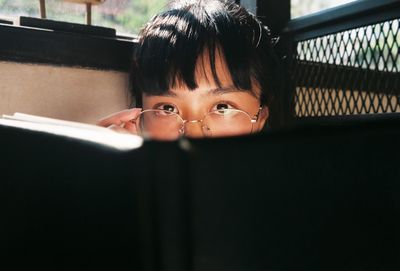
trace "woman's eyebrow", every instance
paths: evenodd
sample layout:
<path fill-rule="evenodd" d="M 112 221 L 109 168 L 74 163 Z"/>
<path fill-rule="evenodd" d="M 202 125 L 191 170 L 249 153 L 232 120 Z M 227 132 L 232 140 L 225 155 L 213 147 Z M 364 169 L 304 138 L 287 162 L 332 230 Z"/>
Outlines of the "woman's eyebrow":
<path fill-rule="evenodd" d="M 156 94 L 146 94 L 146 96 L 157 97 L 157 96 L 160 97 L 177 97 L 177 94 L 173 92 L 168 90 L 169 91 L 162 92 L 164 93 Z"/>
<path fill-rule="evenodd" d="M 252 94 L 253 94 L 252 91 L 241 89 L 238 88 L 233 85 L 229 86 L 223 87 L 219 87 L 211 89 L 208 90 L 206 95 L 221 95 L 229 93 L 242 92 L 248 92 Z M 145 94 L 148 96 L 169 97 L 177 97 L 179 96 L 175 93 L 169 90 L 159 94 Z"/>
<path fill-rule="evenodd" d="M 240 89 L 232 85 L 232 86 L 223 87 L 219 88 L 210 89 L 208 93 L 210 95 L 220 95 L 235 92 L 249 92 L 243 89 Z"/>

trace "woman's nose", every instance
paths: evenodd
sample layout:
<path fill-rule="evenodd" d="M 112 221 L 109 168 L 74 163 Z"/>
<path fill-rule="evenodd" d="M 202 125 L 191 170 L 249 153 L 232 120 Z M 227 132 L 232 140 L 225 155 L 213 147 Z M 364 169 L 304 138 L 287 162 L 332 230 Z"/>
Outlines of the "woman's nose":
<path fill-rule="evenodd" d="M 203 125 L 201 121 L 193 120 L 195 121 L 187 121 L 185 124 L 185 128 L 184 133 L 186 137 L 197 138 L 201 138 L 205 136 L 203 132 L 202 125 Z"/>

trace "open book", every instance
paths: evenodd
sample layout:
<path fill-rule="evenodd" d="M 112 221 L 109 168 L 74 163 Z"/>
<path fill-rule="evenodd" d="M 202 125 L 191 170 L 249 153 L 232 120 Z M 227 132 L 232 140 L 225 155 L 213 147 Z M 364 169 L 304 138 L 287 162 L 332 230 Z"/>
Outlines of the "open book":
<path fill-rule="evenodd" d="M 400 150 L 400 121 L 355 125 L 327 126 L 254 135 L 246 137 L 203 140 L 191 139 L 169 142 L 145 141 L 140 148 L 125 152 L 62 140 L 48 140 L 50 133 L 83 132 L 85 141 L 96 135 L 117 140 L 125 138 L 133 144 L 141 142 L 140 138 L 113 133 L 98 127 L 51 120 L 16 114 L 1 120 L 0 140 L 0 270 L 31 270 L 34 265 L 42 270 L 68 270 L 203 271 L 350 270 L 400 270 L 400 171 L 398 154 Z M 47 134 L 32 135 L 31 131 L 11 128 L 10 125 L 26 129 L 41 130 Z"/>
<path fill-rule="evenodd" d="M 128 150 L 137 148 L 141 146 L 143 141 L 141 137 L 134 135 L 118 133 L 109 129 L 89 124 L 62 120 L 38 116 L 20 113 L 15 113 L 12 115 L 3 115 L 0 119 L 0 125 L 13 127 L 48 133 L 84 140 L 97 143 L 121 150 Z"/>

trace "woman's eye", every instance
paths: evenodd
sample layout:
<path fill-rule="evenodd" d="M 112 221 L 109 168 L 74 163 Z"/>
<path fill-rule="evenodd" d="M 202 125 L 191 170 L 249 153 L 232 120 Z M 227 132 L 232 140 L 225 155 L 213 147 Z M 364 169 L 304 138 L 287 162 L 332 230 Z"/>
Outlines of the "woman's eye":
<path fill-rule="evenodd" d="M 166 111 L 173 113 L 179 113 L 178 108 L 177 110 L 176 106 L 169 104 L 162 104 L 156 107 L 156 109 L 158 109 Z"/>
<path fill-rule="evenodd" d="M 213 111 L 217 111 L 219 113 L 224 114 L 226 111 L 226 109 L 232 109 L 233 107 L 227 103 L 220 103 L 216 104 L 212 110 Z"/>

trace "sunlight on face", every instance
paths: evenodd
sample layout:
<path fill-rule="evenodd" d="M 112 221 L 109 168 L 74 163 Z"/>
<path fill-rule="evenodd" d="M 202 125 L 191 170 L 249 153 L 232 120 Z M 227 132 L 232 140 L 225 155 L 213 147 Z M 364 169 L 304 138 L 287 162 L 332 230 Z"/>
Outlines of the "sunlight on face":
<path fill-rule="evenodd" d="M 211 70 L 207 50 L 198 60 L 196 66 L 196 80 L 198 87 L 194 90 L 190 90 L 182 83 L 178 83 L 166 93 L 159 95 L 143 95 L 143 110 L 154 109 L 160 109 L 166 111 L 149 112 L 145 114 L 142 121 L 142 126 L 147 125 L 147 127 L 158 127 L 149 125 L 156 122 L 156 118 L 162 128 L 152 129 L 151 133 L 151 137 L 159 139 L 176 139 L 181 133 L 188 137 L 221 136 L 231 136 L 251 133 L 260 131 L 264 125 L 268 117 L 268 108 L 264 106 L 260 111 L 260 89 L 257 83 L 253 79 L 251 91 L 246 91 L 235 88 L 224 58 L 217 49 L 215 56 L 215 64 L 218 77 L 221 83 L 220 89 L 213 78 Z M 175 120 L 167 123 L 172 118 Z M 257 121 L 250 121 L 257 118 Z"/>

